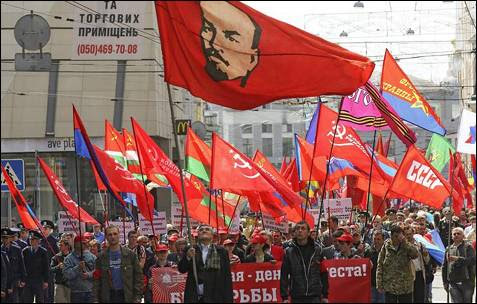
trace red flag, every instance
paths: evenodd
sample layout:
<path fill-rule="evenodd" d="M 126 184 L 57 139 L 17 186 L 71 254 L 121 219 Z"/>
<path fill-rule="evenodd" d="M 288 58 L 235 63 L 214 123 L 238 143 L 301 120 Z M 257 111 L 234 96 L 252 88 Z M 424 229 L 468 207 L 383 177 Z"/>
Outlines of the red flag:
<path fill-rule="evenodd" d="M 247 196 L 247 192 L 251 191 L 260 192 L 277 192 L 291 205 L 300 205 L 303 199 L 289 187 L 276 181 L 273 177 L 269 176 L 266 172 L 248 158 L 248 157 L 214 133 L 212 139 L 212 161 L 211 188 L 218 189 Z M 232 182 L 231 176 L 235 177 Z"/>
<path fill-rule="evenodd" d="M 102 182 L 101 178 L 98 173 L 95 166 L 94 167 L 94 162 L 91 160 L 89 160 L 90 165 L 94 175 L 98 190 L 101 191 L 107 191 L 107 189 L 103 182 Z"/>
<path fill-rule="evenodd" d="M 162 51 L 164 60 L 165 80 L 169 83 L 188 89 L 192 94 L 210 102 L 236 109 L 251 109 L 275 100 L 291 97 L 303 97 L 325 95 L 350 95 L 368 80 L 374 68 L 374 63 L 367 58 L 351 52 L 316 36 L 265 15 L 238 1 L 217 1 L 183 2 L 156 1 L 156 10 L 160 33 Z"/>
<path fill-rule="evenodd" d="M 290 185 L 293 191 L 298 192 L 302 189 L 300 187 L 300 182 L 295 158 L 292 158 L 288 166 L 283 174 L 284 177 Z"/>
<path fill-rule="evenodd" d="M 130 172 L 134 174 L 138 174 L 140 177 L 141 171 L 141 170 L 139 166 L 139 161 L 134 137 L 126 130 L 128 129 L 122 128 L 124 144 L 125 153 L 127 161 L 127 167 Z"/>
<path fill-rule="evenodd" d="M 131 120 L 137 143 L 138 154 L 140 155 L 141 164 L 144 174 L 152 177 L 156 174 L 161 174 L 165 176 L 169 182 L 179 201 L 184 204 L 182 188 L 181 187 L 180 173 L 179 169 L 159 147 L 154 141 L 132 117 Z M 202 193 L 196 188 L 186 179 L 184 178 L 187 200 L 196 199 L 202 199 Z"/>
<path fill-rule="evenodd" d="M 271 195 L 271 200 L 276 206 L 284 211 L 288 220 L 296 223 L 303 219 L 302 212 L 303 214 L 302 205 L 290 205 L 278 195 Z M 290 187 L 288 183 L 279 173 L 273 165 L 261 152 L 257 150 L 254 156 L 253 161 L 265 172 L 273 179 L 280 183 L 286 187 Z M 306 219 L 312 228 L 314 221 L 313 216 L 308 213 Z"/>
<path fill-rule="evenodd" d="M 300 161 L 299 172 L 300 179 L 307 182 L 310 178 L 310 173 L 312 173 L 311 180 L 314 181 L 324 182 L 326 175 L 326 170 L 327 162 L 329 166 L 328 178 L 326 188 L 328 190 L 337 190 L 340 186 L 338 182 L 341 177 L 352 175 L 364 177 L 364 175 L 356 170 L 351 164 L 351 163 L 343 159 L 332 157 L 328 163 L 325 157 L 321 156 L 315 156 L 313 159 L 313 170 L 311 170 L 311 166 L 313 151 L 313 145 L 302 138 L 296 135 L 297 143 L 297 157 Z"/>
<path fill-rule="evenodd" d="M 112 185 L 112 188 L 118 192 L 134 193 L 136 196 L 137 205 L 141 213 L 148 221 L 152 221 L 153 217 L 154 203 L 154 198 L 149 192 L 144 189 L 144 185 L 133 176 L 132 173 L 125 169 L 112 158 L 109 156 L 102 150 L 96 146 L 94 146 L 96 154 L 105 174 Z"/>
<path fill-rule="evenodd" d="M 358 178 L 355 176 L 348 176 L 347 179 L 347 197 L 350 197 L 352 200 L 352 205 L 353 207 L 357 207 L 361 209 L 366 209 L 367 195 L 367 190 L 361 190 L 360 188 L 356 187 L 356 185 Z"/>
<path fill-rule="evenodd" d="M 94 225 L 98 223 L 93 217 L 80 207 L 79 208 L 76 202 L 69 195 L 59 179 L 47 164 L 38 156 L 38 160 L 42 169 L 50 184 L 52 189 L 60 204 L 68 211 L 69 215 L 76 219 L 80 220 L 82 222 Z M 81 211 L 78 215 L 78 208 Z"/>
<path fill-rule="evenodd" d="M 218 223 L 218 229 L 223 228 L 228 228 L 233 216 L 235 208 L 235 204 L 226 199 L 227 198 L 222 199 L 221 195 L 216 197 L 213 195 L 211 196 L 200 180 L 195 176 L 187 172 L 184 172 L 184 179 L 187 185 L 192 185 L 196 190 L 202 194 L 201 198 L 187 197 L 189 216 L 194 219 L 203 223 L 209 223 L 209 207 L 210 209 L 210 224 L 215 227 Z M 191 191 L 187 190 L 187 194 Z"/>
<path fill-rule="evenodd" d="M 6 182 L 11 196 L 16 205 L 18 213 L 22 222 L 26 229 L 33 230 L 42 229 L 38 219 L 32 216 L 28 210 L 26 201 L 22 194 L 19 192 L 14 183 L 2 165 L 1 167 L 2 173 Z"/>
<path fill-rule="evenodd" d="M 464 187 L 461 182 L 459 176 L 459 172 L 457 157 L 457 153 L 453 154 L 451 150 L 449 150 L 449 178 L 448 180 L 451 186 L 451 189 L 455 190 L 457 194 L 452 201 L 453 209 L 456 214 L 460 214 L 461 211 L 464 205 L 463 198 L 464 200 L 464 194 L 463 189 Z"/>
<path fill-rule="evenodd" d="M 375 149 L 379 154 L 384 155 L 385 153 L 384 154 L 384 149 L 382 137 L 381 133 L 379 133 L 378 138 L 377 144 L 376 145 L 376 149 Z"/>
<path fill-rule="evenodd" d="M 435 208 L 441 208 L 443 201 L 451 194 L 451 188 L 449 184 L 441 174 L 430 164 L 422 153 L 413 145 L 409 147 L 405 155 L 390 187 L 390 191 L 407 198 L 412 199 Z"/>
<path fill-rule="evenodd" d="M 384 201 L 383 203 L 383 199 L 374 195 L 372 197 L 372 210 L 374 215 L 380 215 L 382 218 L 385 214 L 385 210 L 388 208 L 387 203 L 387 198 L 385 203 Z"/>
<path fill-rule="evenodd" d="M 384 147 L 384 151 L 383 152 L 385 153 L 381 154 L 385 157 L 388 157 L 390 146 L 391 144 L 392 132 L 390 132 L 388 139 Z"/>
<path fill-rule="evenodd" d="M 287 156 L 283 157 L 282 162 L 279 173 L 280 173 L 282 176 L 285 171 L 287 167 L 287 164 L 286 157 Z"/>
<path fill-rule="evenodd" d="M 315 157 L 320 156 L 329 157 L 333 137 L 335 137 L 332 154 L 333 156 L 350 161 L 355 168 L 368 175 L 370 171 L 371 157 L 368 151 L 358 135 L 352 128 L 344 126 L 341 122 L 337 124 L 338 114 L 323 104 L 320 105 L 318 124 L 315 143 L 318 147 L 315 150 Z M 373 184 L 378 183 L 384 185 L 387 177 L 377 163 L 373 162 L 372 178 Z"/>
<path fill-rule="evenodd" d="M 273 188 L 264 178 L 252 164 L 253 162 L 245 155 L 227 143 L 213 132 L 212 141 L 212 161 L 211 180 L 210 187 L 213 189 L 220 189 L 224 191 L 230 192 L 246 196 L 250 192 L 274 192 Z"/>
<path fill-rule="evenodd" d="M 119 132 L 110 124 L 108 120 L 105 120 L 105 141 L 104 150 L 107 151 L 112 151 L 117 152 L 121 154 L 121 156 L 124 156 L 125 150 L 125 146 L 124 142 L 123 135 Z"/>
<path fill-rule="evenodd" d="M 210 173 L 212 152 L 211 148 L 196 135 L 192 128 L 188 127 L 185 146 L 186 168 L 187 171 L 204 180 L 210 181 Z"/>
<path fill-rule="evenodd" d="M 474 187 L 470 184 L 466 175 L 465 170 L 463 166 L 463 162 L 461 158 L 461 153 L 457 152 L 455 154 L 455 158 L 458 178 L 462 186 L 462 194 L 467 200 L 467 208 L 472 208 L 473 204 L 472 201 L 472 197 L 471 193 Z"/>

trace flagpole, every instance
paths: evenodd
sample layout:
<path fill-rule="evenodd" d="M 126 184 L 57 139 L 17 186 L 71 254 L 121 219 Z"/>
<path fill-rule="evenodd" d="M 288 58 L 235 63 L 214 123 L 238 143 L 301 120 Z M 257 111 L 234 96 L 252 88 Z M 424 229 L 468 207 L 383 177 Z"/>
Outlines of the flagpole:
<path fill-rule="evenodd" d="M 333 137 L 331 145 L 330 150 L 329 156 L 326 163 L 326 172 L 325 179 L 322 186 L 322 194 L 320 198 L 320 209 L 318 217 L 318 225 L 316 225 L 315 230 L 316 228 L 316 233 L 318 236 L 318 227 L 320 223 L 321 219 L 321 215 L 324 210 L 323 211 L 324 208 L 323 203 L 326 190 L 326 184 L 329 174 L 330 161 L 332 154 L 333 149 L 339 122 L 340 115 L 343 101 L 343 96 L 340 101 L 339 109 L 336 122 L 335 129 L 333 133 Z M 319 129 L 317 124 L 316 134 L 317 132 L 318 134 Z M 317 133 L 315 136 L 315 147 L 316 145 L 316 137 Z M 319 122 L 319 118 L 318 116 L 317 123 L 318 124 Z M 320 104 L 320 113 L 321 111 L 321 102 Z M 312 161 L 312 165 L 314 156 L 313 154 Z M 305 210 L 305 215 L 306 213 L 306 208 Z"/>
<path fill-rule="evenodd" d="M 175 143 L 178 153 L 178 165 L 182 191 L 185 212 L 186 216 L 186 220 L 188 232 L 188 237 L 190 244 L 193 244 L 192 240 L 193 241 L 191 233 L 191 227 L 188 209 L 184 180 L 182 169 L 181 160 L 177 130 L 173 127 Z M 171 114 L 171 118 L 172 126 L 174 126 L 175 118 L 174 110 L 173 105 L 170 89 L 169 83 L 166 83 Z M 192 257 L 192 262 L 194 278 L 195 280 L 197 290 L 198 288 L 198 280 L 196 263 L 196 259 Z"/>
<path fill-rule="evenodd" d="M 367 200 L 366 207 L 366 211 L 369 215 L 369 203 L 371 191 L 372 176 L 374 159 L 375 151 L 375 144 L 377 131 L 375 129 L 374 131 L 373 144 L 372 148 L 371 161 L 369 177 L 368 186 Z M 367 227 L 368 221 L 368 215 L 367 215 L 366 214 L 365 227 Z M 363 235 L 363 239 L 364 241 L 364 237 Z"/>
<path fill-rule="evenodd" d="M 125 212 L 125 208 L 123 208 L 122 211 L 122 218 L 123 232 L 124 246 L 126 243 L 126 239 L 125 224 L 125 219 L 126 215 Z"/>
<path fill-rule="evenodd" d="M 80 184 L 79 179 L 79 172 L 78 157 L 79 157 L 77 152 L 76 150 L 75 157 L 75 168 L 76 180 L 77 196 L 78 202 L 77 201 L 78 210 L 79 232 L 80 240 L 81 238 L 82 239 L 81 222 L 80 210 L 81 206 Z M 82 240 L 80 242 L 80 252 L 81 250 L 80 256 L 80 260 L 83 260 L 83 244 Z M 75 145 L 75 150 L 77 146 L 78 145 Z"/>
<path fill-rule="evenodd" d="M 35 164 L 36 176 L 36 185 L 35 189 L 36 197 L 36 201 L 38 209 L 38 217 L 41 221 L 41 209 L 40 190 L 40 171 L 38 157 L 38 152 L 39 151 L 35 150 L 35 156 L 36 160 Z"/>
<path fill-rule="evenodd" d="M 241 196 L 238 196 L 238 197 L 235 208 L 234 209 L 231 219 L 227 228 L 227 232 L 228 234 L 231 225 L 234 219 L 237 208 L 240 202 L 240 200 Z M 224 216 L 225 218 L 225 215 Z"/>
<path fill-rule="evenodd" d="M 211 207 L 212 193 L 212 189 L 210 188 L 208 189 L 209 193 L 209 197 L 208 208 L 209 206 L 208 215 L 208 225 L 210 225 L 211 211 Z"/>
<path fill-rule="evenodd" d="M 453 210 L 453 192 L 454 168 L 456 167 L 454 154 L 453 154 L 451 150 L 449 149 L 450 156 L 452 157 L 452 167 L 450 171 L 450 184 L 451 188 L 450 195 L 450 209 Z M 451 233 L 453 221 L 452 216 L 451 217 L 449 222 L 448 237 L 448 248 L 450 245 L 451 237 Z M 447 293 L 447 303 L 450 303 L 450 294 L 448 290 Z"/>
<path fill-rule="evenodd" d="M 183 224 L 184 214 L 184 210 L 182 207 L 181 211 L 181 215 L 180 228 L 180 234 L 182 238 L 183 235 Z"/>
<path fill-rule="evenodd" d="M 302 215 L 302 217 L 303 221 L 306 217 L 306 213 L 308 208 L 309 202 L 309 194 L 311 186 L 312 170 L 313 172 L 314 162 L 314 158 L 316 150 L 316 136 L 317 136 L 319 119 L 321 115 L 321 107 L 322 103 L 321 102 L 321 98 L 319 98 L 319 109 L 318 116 L 316 120 L 316 125 L 317 123 L 314 141 L 314 144 L 312 158 L 310 171 L 309 175 L 307 188 L 306 195 L 305 209 Z"/>
<path fill-rule="evenodd" d="M 218 192 L 222 190 L 219 189 L 218 190 L 214 192 L 215 202 L 215 206 L 216 220 L 217 234 L 218 236 L 219 225 L 218 210 L 218 206 L 217 202 Z"/>
<path fill-rule="evenodd" d="M 139 147 L 137 142 L 137 138 L 134 125 L 136 125 L 132 122 L 132 118 L 131 116 L 131 121 L 134 134 L 135 144 L 136 145 L 136 152 L 138 156 L 139 165 L 140 169 L 142 185 L 143 185 L 144 193 L 148 210 L 149 215 L 152 216 L 150 220 L 153 234 L 155 237 L 155 231 L 153 221 L 154 223 L 154 214 L 151 210 L 149 205 L 148 192 L 146 188 L 145 179 L 142 166 L 141 159 L 141 154 L 139 150 L 137 147 Z M 136 221 L 134 221 L 135 225 L 135 229 L 137 230 Z M 131 204 L 132 206 L 132 202 L 131 200 Z M 153 204 L 155 203 L 153 200 Z"/>
<path fill-rule="evenodd" d="M 225 209 L 224 202 L 223 193 L 223 189 L 221 192 L 222 208 L 222 213 L 224 221 L 224 226 L 227 226 L 225 215 Z M 217 206 L 216 207 L 218 210 Z"/>
<path fill-rule="evenodd" d="M 107 217 L 107 215 L 108 213 L 103 200 L 102 195 L 99 189 L 98 188 L 98 192 L 100 199 L 104 212 L 103 218 L 103 222 L 107 223 L 108 222 Z M 109 227 L 109 224 L 108 225 Z"/>
<path fill-rule="evenodd" d="M 259 204 L 259 208 L 260 216 L 262 223 L 262 228 L 265 229 L 265 227 L 263 215 L 261 207 L 261 201 Z"/>
<path fill-rule="evenodd" d="M 388 194 L 392 185 L 392 183 L 389 188 L 387 190 L 382 201 L 379 206 L 375 214 L 374 214 L 371 222 L 370 225 L 372 227 L 373 224 L 377 215 L 378 215 L 379 211 L 380 210 L 382 206 L 385 201 Z M 370 228 L 364 227 L 368 229 L 366 229 L 364 235 L 367 235 L 370 229 Z"/>

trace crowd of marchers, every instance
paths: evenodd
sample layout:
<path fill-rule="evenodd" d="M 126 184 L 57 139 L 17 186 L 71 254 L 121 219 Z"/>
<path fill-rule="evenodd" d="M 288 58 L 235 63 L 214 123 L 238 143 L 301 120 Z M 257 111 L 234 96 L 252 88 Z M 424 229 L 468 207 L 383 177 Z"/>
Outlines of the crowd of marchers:
<path fill-rule="evenodd" d="M 187 274 L 184 302 L 233 302 L 232 280 L 230 266 L 239 263 L 281 263 L 280 294 L 283 302 L 302 303 L 319 303 L 328 301 L 328 274 L 321 264 L 328 259 L 369 258 L 372 264 L 371 293 L 373 303 L 432 303 L 432 285 L 438 268 L 440 268 L 445 289 L 454 303 L 471 303 L 475 286 L 475 252 L 476 226 L 475 209 L 468 209 L 455 216 L 449 207 L 438 211 L 417 205 L 409 207 L 386 210 L 384 216 L 371 216 L 366 212 L 359 213 L 352 222 L 339 221 L 337 217 L 331 216 L 312 228 L 304 221 L 291 225 L 287 233 L 263 228 L 260 220 L 250 225 L 244 218 L 238 232 L 233 232 L 203 224 L 192 230 L 192 243 L 176 228 L 168 224 L 167 234 L 159 237 L 152 235 L 141 235 L 137 229 L 125 234 L 121 226 L 95 225 L 92 232 L 56 234 L 54 222 L 46 220 L 41 222 L 44 233 L 26 230 L 23 226 L 1 228 L 1 301 L 7 303 L 84 303 L 153 302 L 152 274 L 154 268 L 170 267 Z M 429 252 L 424 243 L 416 241 L 416 234 L 428 238 L 430 243 L 436 242 L 428 236 L 436 230 L 446 248 L 442 266 Z M 123 246 L 119 240 L 122 233 L 127 240 Z"/>

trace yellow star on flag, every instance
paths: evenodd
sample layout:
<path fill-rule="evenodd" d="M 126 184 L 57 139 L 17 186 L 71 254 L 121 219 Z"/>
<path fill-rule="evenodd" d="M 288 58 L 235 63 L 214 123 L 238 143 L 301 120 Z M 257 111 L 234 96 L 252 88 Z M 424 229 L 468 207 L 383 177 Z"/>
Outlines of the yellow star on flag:
<path fill-rule="evenodd" d="M 411 108 L 421 108 L 424 113 L 425 113 L 428 117 L 429 113 L 427 106 L 424 103 L 416 93 L 414 90 L 412 92 L 416 100 L 411 106 Z"/>

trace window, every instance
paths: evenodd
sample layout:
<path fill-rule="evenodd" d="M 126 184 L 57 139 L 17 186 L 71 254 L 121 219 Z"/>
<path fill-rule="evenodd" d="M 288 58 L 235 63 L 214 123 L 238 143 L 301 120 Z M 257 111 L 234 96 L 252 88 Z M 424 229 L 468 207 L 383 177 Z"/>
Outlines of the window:
<path fill-rule="evenodd" d="M 270 124 L 262 124 L 262 133 L 272 133 L 272 125 Z"/>
<path fill-rule="evenodd" d="M 253 143 L 252 138 L 244 138 L 243 141 L 243 151 L 247 156 L 252 157 L 253 155 Z"/>
<path fill-rule="evenodd" d="M 273 145 L 272 138 L 263 138 L 262 141 L 262 148 L 264 155 L 268 157 L 272 157 L 273 155 Z"/>
<path fill-rule="evenodd" d="M 244 124 L 246 125 L 242 125 L 242 134 L 252 134 L 252 125 L 250 124 Z"/>
<path fill-rule="evenodd" d="M 293 132 L 293 128 L 292 124 L 285 124 L 283 125 L 282 126 L 282 133 L 291 133 Z"/>
<path fill-rule="evenodd" d="M 282 137 L 282 155 L 285 156 L 292 156 L 293 154 L 293 142 L 292 138 L 288 138 L 284 137 L 283 139 Z"/>

